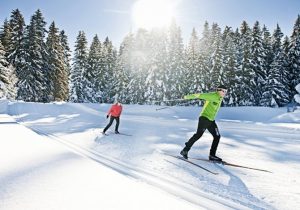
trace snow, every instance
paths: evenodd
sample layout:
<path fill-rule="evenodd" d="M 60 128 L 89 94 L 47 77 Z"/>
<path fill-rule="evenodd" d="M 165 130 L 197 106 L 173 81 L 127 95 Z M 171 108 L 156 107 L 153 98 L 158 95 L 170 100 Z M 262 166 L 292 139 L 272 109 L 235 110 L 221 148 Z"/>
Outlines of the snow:
<path fill-rule="evenodd" d="M 299 84 L 298 85 L 297 84 L 295 88 L 299 94 L 300 92 L 300 84 Z"/>
<path fill-rule="evenodd" d="M 298 84 L 295 88 L 299 94 L 297 94 L 294 96 L 295 100 L 299 105 L 300 103 L 300 84 Z"/>
<path fill-rule="evenodd" d="M 9 102 L 2 100 L 0 104 L 0 131 L 2 135 L 0 143 L 0 209 L 128 209 L 181 209 L 300 209 L 299 183 L 300 163 L 300 138 L 300 109 L 288 114 L 284 108 L 242 107 L 227 108 L 222 107 L 216 120 L 222 136 L 217 154 L 228 162 L 273 171 L 271 173 L 219 165 L 197 160 L 193 161 L 219 174 L 214 175 L 192 165 L 163 154 L 167 153 L 177 155 L 187 140 L 195 131 L 201 107 L 172 107 L 156 111 L 157 106 L 135 105 L 124 105 L 119 131 L 127 135 L 117 135 L 113 133 L 114 125 L 108 131 L 108 137 L 100 134 L 108 122 L 105 116 L 110 104 L 39 103 Z M 207 158 L 212 137 L 206 132 L 190 151 L 189 156 Z"/>

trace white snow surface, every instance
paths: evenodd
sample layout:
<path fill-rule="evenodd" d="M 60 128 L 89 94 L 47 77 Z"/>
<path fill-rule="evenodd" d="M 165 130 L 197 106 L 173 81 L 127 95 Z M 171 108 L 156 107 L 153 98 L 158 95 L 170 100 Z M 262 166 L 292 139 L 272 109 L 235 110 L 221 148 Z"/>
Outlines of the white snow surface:
<path fill-rule="evenodd" d="M 226 108 L 222 107 L 216 120 L 222 137 L 216 154 L 228 162 L 268 170 L 272 173 L 220 165 L 199 160 L 189 159 L 218 174 L 215 175 L 183 161 L 164 154 L 178 155 L 184 144 L 195 132 L 201 107 L 173 107 L 157 110 L 158 106 L 135 105 L 124 105 L 119 132 L 129 135 L 114 135 L 114 123 L 108 132 L 109 136 L 103 136 L 101 132 L 108 122 L 105 116 L 111 104 L 33 103 L 0 101 L 0 210 L 29 209 L 62 209 L 66 210 L 91 209 L 169 210 L 220 209 L 300 209 L 300 183 L 299 179 L 300 169 L 300 110 L 287 114 L 285 108 L 241 107 Z M 201 139 L 195 143 L 189 153 L 189 157 L 207 158 L 212 140 L 210 133 L 205 132 Z"/>
<path fill-rule="evenodd" d="M 295 88 L 299 94 L 296 94 L 294 97 L 295 101 L 299 104 L 300 104 L 300 84 L 298 84 Z"/>
<path fill-rule="evenodd" d="M 296 89 L 299 94 L 300 94 L 300 84 L 299 84 L 297 85 L 296 85 L 295 89 Z"/>

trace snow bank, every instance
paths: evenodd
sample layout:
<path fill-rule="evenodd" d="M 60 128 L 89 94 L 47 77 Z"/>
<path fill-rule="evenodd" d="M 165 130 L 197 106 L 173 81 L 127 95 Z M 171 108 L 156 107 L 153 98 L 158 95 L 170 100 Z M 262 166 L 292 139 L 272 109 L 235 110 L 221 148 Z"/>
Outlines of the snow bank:
<path fill-rule="evenodd" d="M 5 99 L 0 99 L 0 114 L 8 113 L 7 112 L 8 101 Z"/>
<path fill-rule="evenodd" d="M 299 94 L 300 92 L 300 84 L 299 84 L 294 88 L 296 89 Z"/>
<path fill-rule="evenodd" d="M 298 84 L 295 88 L 299 94 L 296 94 L 294 97 L 295 101 L 299 104 L 300 104 L 300 84 Z"/>
<path fill-rule="evenodd" d="M 260 107 L 221 107 L 220 111 L 217 117 L 217 120 L 235 120 L 242 121 L 247 122 L 245 121 L 256 122 L 269 122 L 273 120 L 273 119 L 286 113 L 286 108 L 280 108 Z"/>

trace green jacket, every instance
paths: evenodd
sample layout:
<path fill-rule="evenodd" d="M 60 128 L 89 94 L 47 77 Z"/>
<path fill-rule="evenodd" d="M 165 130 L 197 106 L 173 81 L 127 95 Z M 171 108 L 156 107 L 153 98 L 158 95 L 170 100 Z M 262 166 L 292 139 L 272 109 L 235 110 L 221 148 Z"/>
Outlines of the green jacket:
<path fill-rule="evenodd" d="M 212 92 L 210 93 L 204 93 L 192 94 L 184 96 L 184 99 L 201 99 L 205 100 L 205 103 L 200 114 L 200 116 L 206 117 L 207 118 L 212 121 L 214 121 L 217 114 L 221 105 L 223 98 L 217 93 L 219 92 Z"/>

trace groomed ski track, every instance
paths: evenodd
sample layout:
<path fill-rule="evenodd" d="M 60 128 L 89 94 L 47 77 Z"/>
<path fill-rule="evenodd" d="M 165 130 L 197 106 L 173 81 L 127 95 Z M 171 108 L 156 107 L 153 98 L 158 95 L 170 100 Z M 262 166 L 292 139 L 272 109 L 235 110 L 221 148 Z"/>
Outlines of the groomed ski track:
<path fill-rule="evenodd" d="M 45 136 L 52 140 L 64 146 L 75 153 L 96 162 L 120 173 L 126 176 L 128 176 L 138 181 L 142 181 L 147 183 L 182 199 L 192 203 L 202 209 L 209 209 L 213 210 L 218 209 L 240 209 L 238 210 L 250 209 L 246 206 L 244 206 L 229 200 L 224 199 L 217 196 L 213 196 L 187 184 L 183 183 L 179 183 L 178 180 L 168 178 L 168 179 L 159 174 L 152 171 L 142 169 L 132 166 L 121 161 L 115 159 L 111 157 L 105 156 L 92 149 L 83 147 L 62 138 L 58 136 L 53 134 L 47 133 L 39 129 L 28 126 L 22 121 L 17 121 L 17 123 L 28 128 L 33 131 L 39 135 Z M 199 168 L 199 173 L 205 173 L 209 176 L 215 176 L 200 169 Z M 18 104 L 15 110 L 10 110 L 19 115 Z"/>
<path fill-rule="evenodd" d="M 266 207 L 269 203 L 264 203 L 259 197 L 251 199 L 252 193 L 245 191 L 245 196 L 249 195 L 252 202 L 248 203 L 247 198 L 239 200 L 239 197 L 225 196 L 219 196 L 219 191 L 214 192 L 213 190 L 204 190 L 195 183 L 184 182 L 185 178 L 180 181 L 176 176 L 167 176 L 159 170 L 154 170 L 142 167 L 138 167 L 129 161 L 114 157 L 106 153 L 101 152 L 102 144 L 108 141 L 120 142 L 121 137 L 112 135 L 107 139 L 103 137 L 100 142 L 96 142 L 97 146 L 95 148 L 91 145 L 86 145 L 65 136 L 60 136 L 60 133 L 65 131 L 61 129 L 58 133 L 55 127 L 48 127 L 51 129 L 38 129 L 44 128 L 43 123 L 39 120 L 47 116 L 43 111 L 43 104 L 33 104 L 32 106 L 36 107 L 36 112 L 26 112 L 27 108 L 22 106 L 22 102 L 13 104 L 10 108 L 9 113 L 22 125 L 42 136 L 46 136 L 49 140 L 53 140 L 59 144 L 64 146 L 75 153 L 114 170 L 121 174 L 139 181 L 145 182 L 162 190 L 205 209 L 273 209 L 272 206 Z M 262 140 L 267 137 L 263 134 L 274 130 L 268 126 L 251 124 L 251 122 L 249 127 L 247 122 L 233 122 L 227 123 L 226 120 L 220 120 L 219 124 L 221 124 L 223 137 L 222 144 L 231 147 L 235 146 L 235 141 L 227 141 L 226 137 L 231 137 L 237 140 L 244 140 L 240 147 L 249 146 L 259 147 L 264 141 L 245 141 L 244 136 L 248 136 L 249 139 L 257 137 L 258 133 L 262 134 Z M 233 182 L 229 183 L 243 188 L 241 190 L 248 190 L 243 179 L 247 171 L 241 170 L 234 170 L 220 166 L 213 166 L 219 172 L 220 176 L 227 177 Z M 146 112 L 146 115 L 130 115 L 129 119 L 126 115 L 123 119 L 135 124 L 142 120 L 149 121 L 153 121 L 154 117 L 148 116 Z M 77 110 L 71 111 L 72 114 L 81 108 L 85 113 L 89 113 L 99 116 L 99 111 L 89 108 L 85 105 L 67 104 L 63 106 L 70 108 L 76 107 Z M 177 173 L 176 165 L 180 171 L 188 169 L 188 174 L 193 166 L 186 165 L 168 158 L 165 159 L 176 167 L 169 173 Z M 201 170 L 193 169 L 193 176 L 198 176 L 203 177 L 198 181 L 208 181 L 206 186 L 209 187 L 211 182 L 210 174 Z M 58 109 L 53 113 L 48 116 L 60 118 L 58 119 L 65 122 L 64 116 L 69 113 L 62 110 Z M 279 128 L 271 144 L 277 143 L 277 136 L 283 138 L 286 133 L 282 133 L 285 129 Z M 168 127 L 172 120 L 163 117 L 159 122 L 161 126 Z M 131 131 L 127 133 L 135 134 L 132 138 L 128 136 L 125 142 L 130 143 L 138 136 Z M 290 129 L 286 134 L 290 134 L 293 139 L 298 131 Z M 228 189 L 221 186 L 220 191 Z M 66 133 L 72 133 L 73 131 L 66 130 Z M 264 176 L 255 173 L 254 176 Z M 51 104 L 45 104 L 45 106 L 51 106 Z M 56 126 L 54 123 L 49 126 Z M 80 132 L 80 130 L 75 130 L 75 132 Z M 165 157 L 161 158 L 164 162 Z M 251 172 L 248 177 L 252 176 Z M 139 160 L 139 155 L 136 159 Z"/>
<path fill-rule="evenodd" d="M 96 151 L 91 149 L 80 146 L 52 134 L 48 134 L 40 130 L 31 128 L 26 126 L 28 128 L 40 135 L 46 136 L 50 139 L 54 140 L 77 154 L 110 168 L 126 176 L 132 177 L 134 179 L 143 181 L 153 186 L 155 186 L 169 193 L 179 197 L 200 207 L 206 209 L 245 209 L 249 209 L 249 208 L 239 205 L 229 200 L 226 200 L 218 197 L 214 197 L 214 199 L 211 199 L 212 196 L 192 187 L 174 180 L 166 179 L 159 174 L 134 167 L 115 159 L 111 157 L 104 156 Z M 204 171 L 199 170 L 199 173 L 207 173 L 208 177 L 210 174 Z M 213 202 L 214 206 L 211 208 Z"/>

